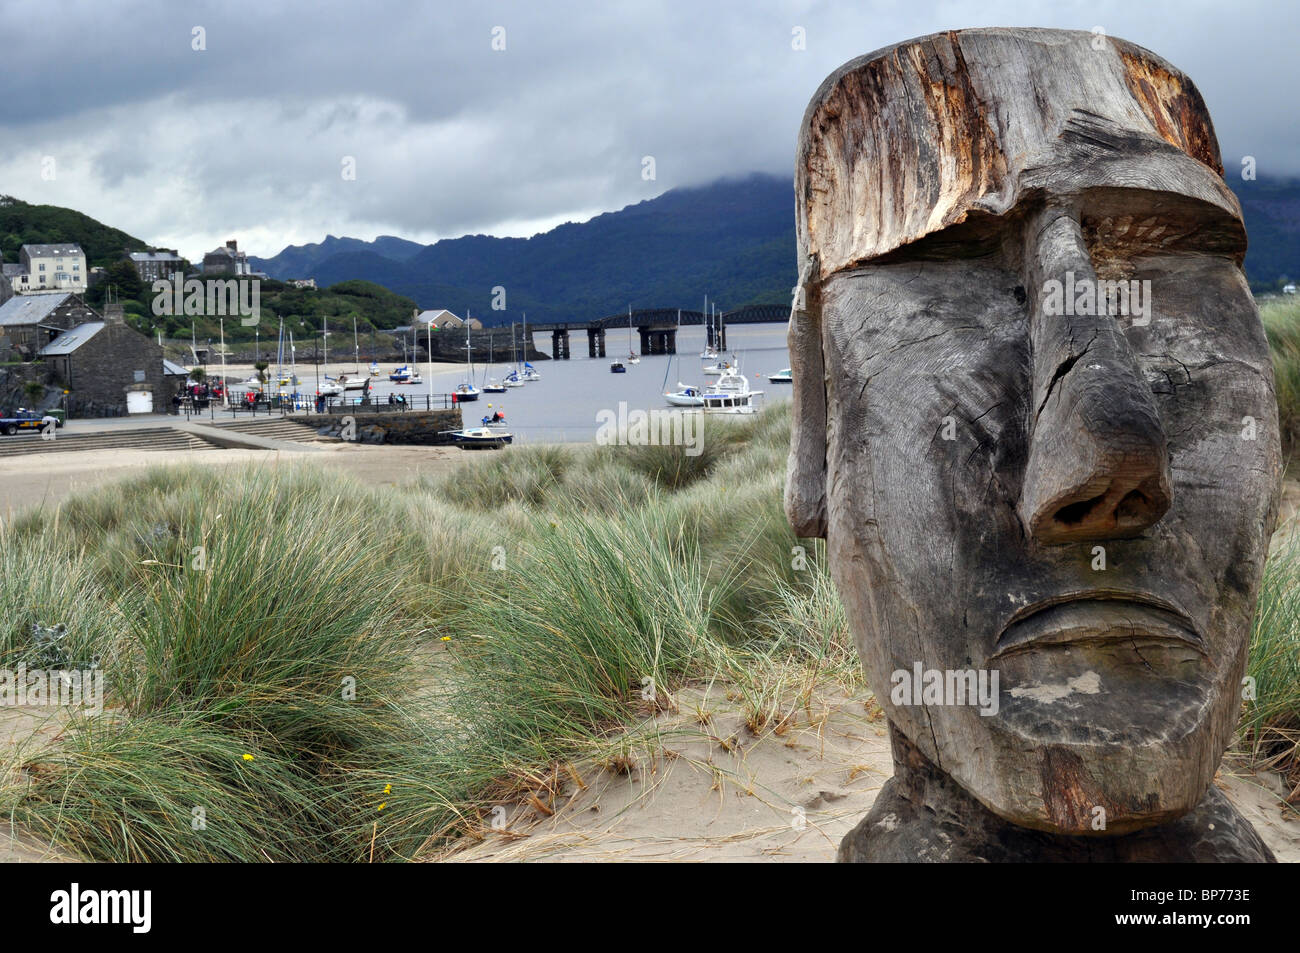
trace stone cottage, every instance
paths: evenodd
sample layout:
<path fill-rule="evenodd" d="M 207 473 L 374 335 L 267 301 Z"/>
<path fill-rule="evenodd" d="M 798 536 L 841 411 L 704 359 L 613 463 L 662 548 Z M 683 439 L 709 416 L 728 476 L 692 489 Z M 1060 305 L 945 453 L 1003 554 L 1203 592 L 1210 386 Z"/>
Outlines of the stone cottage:
<path fill-rule="evenodd" d="M 90 417 L 120 416 L 130 413 L 167 412 L 177 384 L 175 376 L 165 374 L 162 348 L 151 339 L 126 325 L 118 313 L 109 313 L 101 319 L 85 322 L 60 333 L 41 348 L 38 355 L 47 365 L 53 378 L 69 391 L 68 408 L 69 416 Z"/>
<path fill-rule="evenodd" d="M 85 322 L 99 320 L 99 315 L 82 301 L 78 295 L 69 293 L 17 295 L 0 305 L 0 335 L 8 339 L 9 346 L 19 352 L 25 360 L 31 360 L 42 347 L 63 331 Z"/>

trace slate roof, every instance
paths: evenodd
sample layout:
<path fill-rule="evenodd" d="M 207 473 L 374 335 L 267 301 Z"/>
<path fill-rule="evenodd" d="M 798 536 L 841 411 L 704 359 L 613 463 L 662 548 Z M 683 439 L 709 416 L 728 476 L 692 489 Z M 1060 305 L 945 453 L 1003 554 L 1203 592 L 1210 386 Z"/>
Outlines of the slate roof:
<path fill-rule="evenodd" d="M 72 294 L 55 293 L 24 295 L 16 296 L 0 306 L 0 327 L 11 326 L 36 325 L 41 323 L 47 316 L 66 301 Z"/>
<path fill-rule="evenodd" d="M 22 247 L 30 257 L 51 257 L 85 255 L 79 244 L 27 244 Z"/>
<path fill-rule="evenodd" d="M 133 262 L 155 261 L 178 262 L 183 261 L 180 257 L 170 252 L 159 252 L 155 253 L 143 252 L 129 253 L 129 257 Z"/>
<path fill-rule="evenodd" d="M 39 356 L 53 356 L 70 354 L 84 344 L 105 327 L 105 322 L 88 322 L 77 326 L 61 334 L 38 352 Z"/>

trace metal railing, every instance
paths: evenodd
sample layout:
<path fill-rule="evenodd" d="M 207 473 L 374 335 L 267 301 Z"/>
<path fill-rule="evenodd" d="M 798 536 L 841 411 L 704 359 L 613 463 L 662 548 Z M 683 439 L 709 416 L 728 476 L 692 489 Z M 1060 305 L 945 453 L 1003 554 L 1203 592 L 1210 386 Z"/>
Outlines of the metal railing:
<path fill-rule="evenodd" d="M 361 413 L 370 414 L 421 412 L 443 409 L 451 409 L 457 406 L 451 394 L 417 395 L 405 394 L 395 395 L 391 403 L 387 396 L 379 397 L 317 397 L 299 394 L 295 397 L 285 396 L 257 397 L 251 402 L 241 395 L 239 400 L 232 399 L 229 409 L 221 407 L 219 401 L 213 402 L 219 413 L 237 418 L 242 417 L 277 416 L 286 417 L 298 414 L 333 414 Z"/>

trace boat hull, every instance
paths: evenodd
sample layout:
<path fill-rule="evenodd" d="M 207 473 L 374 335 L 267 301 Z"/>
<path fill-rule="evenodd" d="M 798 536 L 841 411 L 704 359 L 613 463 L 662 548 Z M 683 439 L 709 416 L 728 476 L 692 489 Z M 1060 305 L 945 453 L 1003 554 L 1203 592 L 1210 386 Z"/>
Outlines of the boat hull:
<path fill-rule="evenodd" d="M 704 403 L 703 396 L 690 396 L 670 393 L 664 395 L 666 400 L 671 405 L 681 407 L 702 407 Z"/>
<path fill-rule="evenodd" d="M 510 433 L 481 427 L 470 430 L 456 431 L 450 433 L 453 442 L 462 449 L 470 450 L 475 449 L 499 449 L 512 443 L 513 437 Z"/>

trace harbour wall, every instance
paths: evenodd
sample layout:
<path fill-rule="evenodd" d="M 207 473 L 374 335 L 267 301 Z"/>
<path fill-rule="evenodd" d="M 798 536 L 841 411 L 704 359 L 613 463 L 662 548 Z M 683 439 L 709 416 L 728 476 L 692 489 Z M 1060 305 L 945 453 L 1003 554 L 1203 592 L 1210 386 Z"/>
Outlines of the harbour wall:
<path fill-rule="evenodd" d="M 351 439 L 358 443 L 379 444 L 445 445 L 453 442 L 443 431 L 461 429 L 462 417 L 459 408 L 419 412 L 354 412 L 327 414 L 296 415 L 293 419 L 314 426 L 320 435 L 342 439 Z M 352 437 L 345 437 L 344 432 L 350 425 Z"/>

